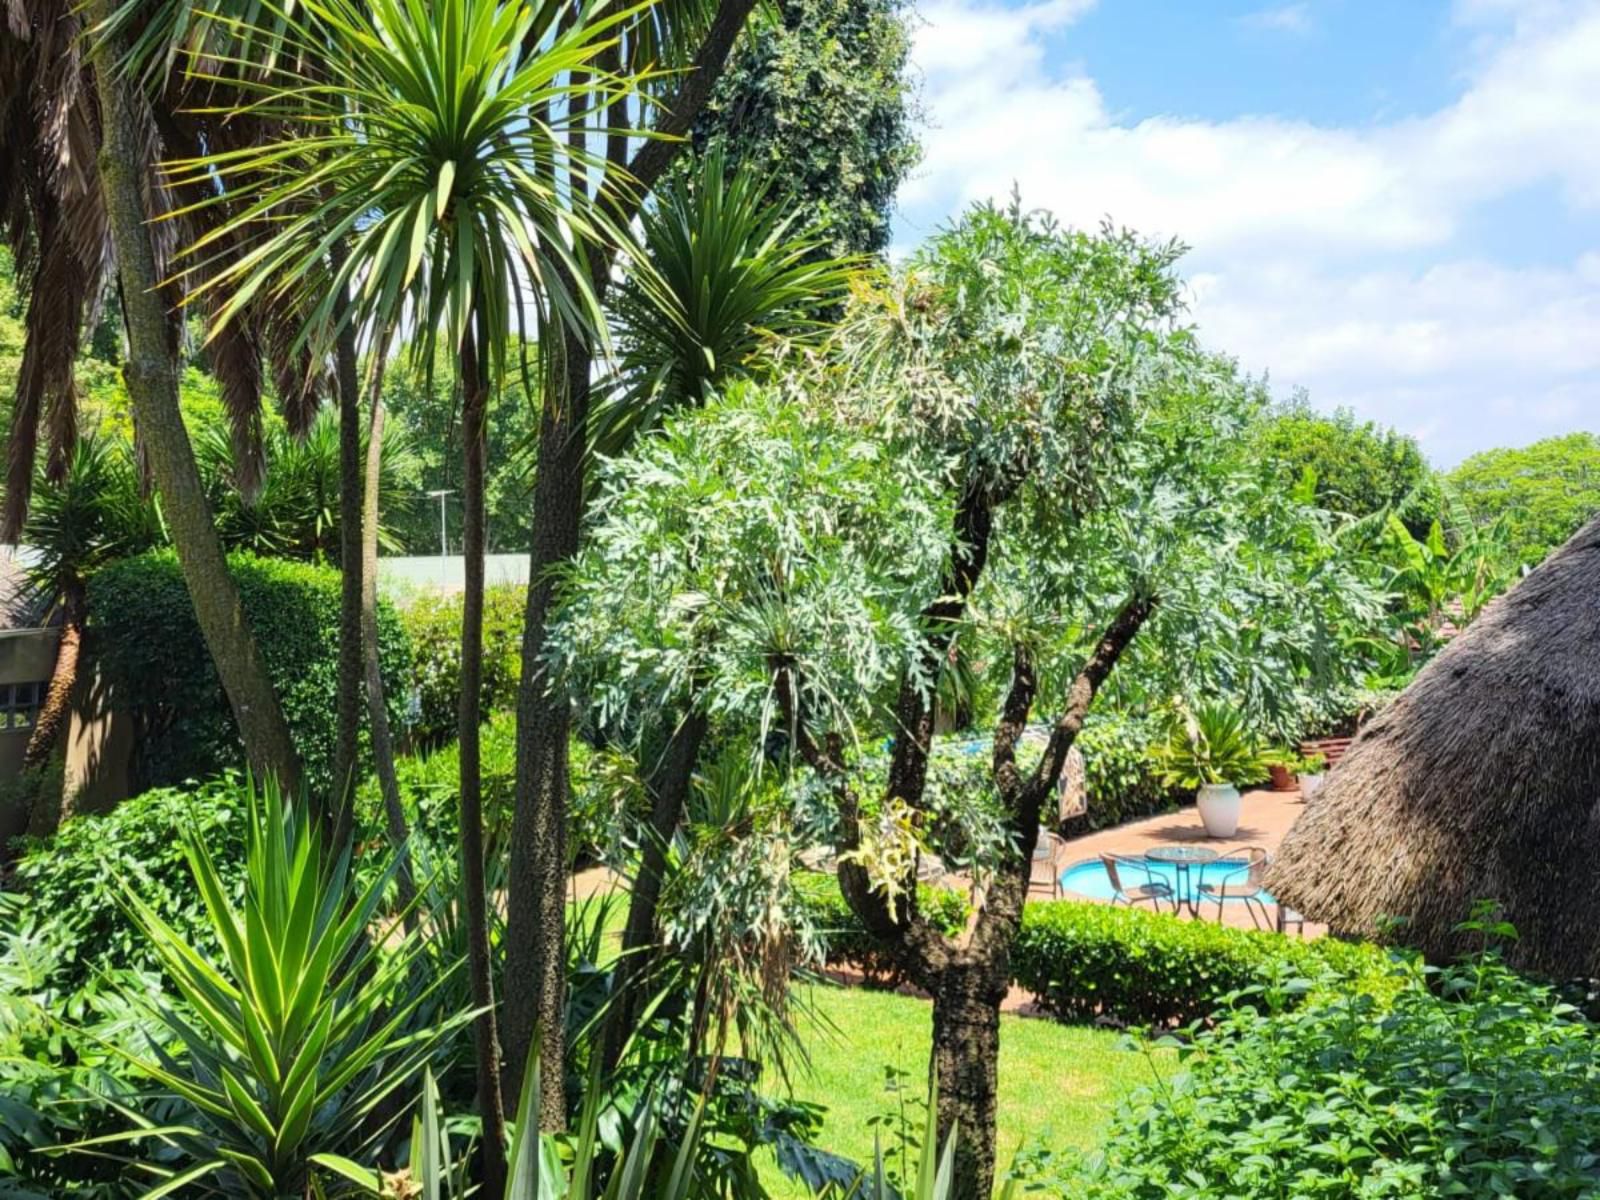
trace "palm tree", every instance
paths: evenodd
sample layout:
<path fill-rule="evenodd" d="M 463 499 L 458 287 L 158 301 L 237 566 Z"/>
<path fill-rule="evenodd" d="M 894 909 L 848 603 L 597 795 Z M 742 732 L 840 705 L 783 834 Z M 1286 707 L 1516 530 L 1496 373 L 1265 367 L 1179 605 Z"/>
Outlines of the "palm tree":
<path fill-rule="evenodd" d="M 61 634 L 52 677 L 24 754 L 24 766 L 38 766 L 48 760 L 66 726 L 71 698 L 77 681 L 88 577 L 107 563 L 139 553 L 166 540 L 157 506 L 142 495 L 131 448 L 121 441 L 85 435 L 77 440 L 67 472 L 59 482 L 41 478 L 35 490 L 24 539 L 37 555 L 26 568 L 30 583 L 59 615 Z M 59 818 L 59 811 L 35 811 L 29 824 L 37 835 L 52 831 Z"/>
<path fill-rule="evenodd" d="M 0 539 L 15 541 L 27 519 L 41 424 L 49 430 L 44 478 L 60 482 L 71 464 L 79 417 L 72 371 L 84 326 L 91 322 L 114 267 L 129 349 L 125 376 L 149 470 L 158 487 L 201 628 L 219 670 L 253 764 L 292 785 L 299 773 L 298 759 L 223 561 L 178 412 L 175 356 L 181 331 L 171 317 L 178 294 L 162 284 L 172 238 L 151 228 L 150 220 L 172 208 L 174 197 L 152 170 L 159 150 L 239 137 L 244 127 L 223 134 L 188 115 L 184 79 L 167 70 L 171 56 L 156 53 L 137 63 L 126 52 L 129 24 L 147 32 L 172 27 L 166 5 L 101 0 L 86 6 L 19 2 L 0 31 L 0 159 L 0 214 L 19 264 L 19 283 L 30 292 L 24 360 L 8 443 L 7 485 Z M 221 383 L 244 461 L 249 461 L 260 431 L 261 348 L 278 340 L 287 316 L 256 305 L 232 334 L 210 347 L 210 362 Z M 281 355 L 273 357 L 280 395 L 302 407 L 313 376 Z M 201 18 L 188 23 L 188 36 L 210 38 L 218 23 Z M 136 67 L 143 86 L 133 87 L 128 72 Z"/>
<path fill-rule="evenodd" d="M 459 721 L 461 832 L 468 924 L 479 1104 L 483 1119 L 486 1185 L 495 1192 L 504 1178 L 504 1137 L 484 879 L 479 744 L 484 548 L 485 420 L 490 397 L 506 374 L 506 350 L 513 333 L 544 322 L 594 331 L 602 324 L 582 252 L 605 222 L 550 182 L 587 168 L 588 154 L 565 130 L 585 119 L 589 103 L 608 104 L 628 89 L 598 63 L 615 20 L 546 0 L 302 0 L 280 33 L 283 47 L 271 69 L 225 82 L 251 97 L 249 111 L 285 130 L 283 138 L 173 164 L 179 182 L 221 179 L 224 189 L 234 214 L 184 252 L 199 291 L 223 290 L 218 326 L 224 329 L 259 298 L 307 313 L 297 344 L 323 355 L 349 326 L 373 331 L 372 362 L 381 363 L 391 332 L 413 324 L 412 351 L 426 364 L 441 341 L 452 350 L 462 393 L 465 588 Z M 243 245 L 237 257 L 211 270 L 213 250 L 234 240 Z"/>

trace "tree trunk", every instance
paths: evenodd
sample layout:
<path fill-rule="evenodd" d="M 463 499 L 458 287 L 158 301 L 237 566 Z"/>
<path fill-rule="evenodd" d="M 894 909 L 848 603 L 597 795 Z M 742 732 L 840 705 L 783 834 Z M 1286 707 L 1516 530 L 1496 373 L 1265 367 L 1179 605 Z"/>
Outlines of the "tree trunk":
<path fill-rule="evenodd" d="M 141 182 L 141 172 L 147 168 L 135 116 L 139 98 L 115 68 L 124 51 L 118 40 L 106 39 L 96 48 L 95 75 L 103 130 L 98 160 L 120 281 L 129 344 L 124 376 L 140 441 L 146 451 L 199 626 L 234 713 L 251 767 L 259 777 L 273 776 L 291 794 L 299 789 L 302 768 L 288 727 L 243 612 L 238 590 L 229 572 L 180 412 L 176 331 L 162 297 Z M 91 28 L 109 18 L 109 0 L 95 0 L 88 13 Z"/>
<path fill-rule="evenodd" d="M 591 353 L 584 339 L 564 329 L 560 338 L 563 361 L 551 365 L 543 413 L 536 471 L 533 538 L 517 711 L 515 796 L 507 922 L 506 1080 L 519 1080 L 537 1028 L 541 1059 L 541 1128 L 558 1129 L 565 1125 L 564 1058 L 566 820 L 569 788 L 567 755 L 570 715 L 565 698 L 550 688 L 544 676 L 545 630 L 554 589 L 554 571 L 576 554 L 583 511 Z M 656 138 L 645 139 L 624 170 L 605 172 L 613 189 L 605 200 L 619 226 L 627 226 L 677 155 L 724 68 L 729 53 L 754 4 L 754 0 L 720 0 L 703 41 L 675 94 L 662 108 Z M 609 260 L 597 251 L 589 279 L 597 299 L 603 299 L 609 277 Z M 607 161 L 614 164 L 627 149 L 627 138 L 607 138 Z"/>
<path fill-rule="evenodd" d="M 555 591 L 554 569 L 577 553 L 582 511 L 591 354 L 584 340 L 565 331 L 560 335 L 561 360 L 547 367 L 560 381 L 542 411 L 535 485 L 534 542 L 523 637 L 517 712 L 515 795 L 507 921 L 507 1084 L 521 1079 L 536 1029 L 540 1054 L 540 1128 L 557 1130 L 565 1125 L 564 1069 L 566 821 L 568 806 L 568 741 L 570 717 L 566 696 L 548 686 L 544 670 L 545 631 Z"/>
<path fill-rule="evenodd" d="M 355 327 L 352 321 L 339 334 L 336 346 L 336 383 L 339 411 L 339 535 L 341 583 L 334 767 L 327 822 L 333 832 L 332 847 L 340 847 L 351 834 L 358 759 L 363 676 L 362 621 L 365 567 L 362 536 L 363 497 L 360 418 L 360 389 Z"/>
<path fill-rule="evenodd" d="M 952 1127 L 957 1131 L 952 1194 L 955 1200 L 989 1200 L 993 1190 L 996 1155 L 996 1106 L 1001 1004 L 1007 991 L 1009 954 L 1002 954 L 997 962 L 951 962 L 939 974 L 933 996 L 933 1072 L 938 1088 L 938 1150 L 941 1154 Z"/>
<path fill-rule="evenodd" d="M 66 731 L 70 718 L 70 706 L 78 672 L 85 604 L 83 585 L 79 581 L 68 585 L 61 604 L 62 620 L 58 649 L 50 681 L 23 755 L 23 768 L 36 768 L 47 762 L 54 748 Z"/>
<path fill-rule="evenodd" d="M 621 951 L 615 967 L 612 994 L 613 1010 L 607 1022 L 604 1068 L 608 1072 L 615 1068 L 637 1018 L 640 978 L 646 966 L 645 953 L 655 942 L 657 910 L 669 846 L 684 811 L 707 722 L 702 712 L 692 710 L 676 725 L 667 745 L 654 785 L 654 802 L 631 892 Z"/>
<path fill-rule="evenodd" d="M 416 928 L 415 902 L 416 893 L 405 813 L 400 796 L 379 651 L 377 575 L 382 443 L 385 415 L 381 392 L 382 358 L 373 364 L 374 377 L 365 469 L 361 529 L 361 628 L 364 671 L 374 765 L 380 788 L 388 836 L 398 858 L 397 885 L 407 930 Z M 380 340 L 373 352 L 381 357 L 385 348 Z"/>
<path fill-rule="evenodd" d="M 480 730 L 485 551 L 485 493 L 486 421 L 488 398 L 488 351 L 480 324 L 469 336 L 462 350 L 463 524 L 464 575 L 459 714 L 460 835 L 467 922 L 469 982 L 472 1004 L 481 1011 L 474 1024 L 478 1103 L 483 1126 L 483 1194 L 497 1198 L 505 1192 L 506 1134 L 499 1075 L 499 1053 L 490 958 L 481 795 Z"/>

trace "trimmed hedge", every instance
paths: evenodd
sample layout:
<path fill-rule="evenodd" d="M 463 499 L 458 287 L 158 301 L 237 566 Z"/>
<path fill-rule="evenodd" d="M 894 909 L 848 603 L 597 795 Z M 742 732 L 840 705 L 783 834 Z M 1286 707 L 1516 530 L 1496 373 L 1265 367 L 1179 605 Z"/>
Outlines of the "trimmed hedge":
<path fill-rule="evenodd" d="M 231 710 L 202 637 L 176 557 L 171 551 L 156 551 L 111 564 L 94 575 L 88 585 L 87 647 L 118 708 L 133 717 L 137 730 L 132 775 L 133 791 L 213 777 L 243 761 L 242 747 Z M 227 559 L 246 616 L 298 748 L 308 783 L 315 789 L 330 785 L 336 726 L 340 573 L 332 568 L 238 553 Z M 389 605 L 379 604 L 380 655 L 392 721 L 401 724 L 410 657 L 403 629 Z"/>
<path fill-rule="evenodd" d="M 1061 1020 L 1164 1026 L 1181 1025 L 1211 1017 L 1230 993 L 1267 983 L 1286 969 L 1297 976 L 1315 978 L 1330 969 L 1344 978 L 1363 977 L 1378 990 L 1388 972 L 1389 956 L 1379 947 L 1324 938 L 1308 940 L 1265 931 L 1243 930 L 1124 907 L 1072 901 L 1029 903 L 1012 949 L 1011 972 L 1014 982 L 1034 993 L 1042 1007 Z"/>
<path fill-rule="evenodd" d="M 1069 822 L 1065 832 L 1075 834 L 1112 827 L 1140 818 L 1168 812 L 1192 800 L 1192 794 L 1163 783 L 1155 766 L 1154 749 L 1164 735 L 1157 718 L 1126 715 L 1113 709 L 1091 715 L 1076 743 L 1083 756 L 1087 805 L 1086 814 Z"/>
<path fill-rule="evenodd" d="M 413 655 L 413 691 L 417 704 L 410 735 L 414 744 L 424 748 L 438 748 L 455 739 L 458 733 L 458 707 L 460 688 L 460 648 L 463 596 L 459 593 L 444 595 L 429 592 L 416 595 L 399 612 Z M 507 585 L 485 588 L 481 708 L 485 715 L 513 708 L 520 674 L 520 652 L 526 592 L 519 586 Z"/>
<path fill-rule="evenodd" d="M 868 987 L 894 987 L 904 981 L 903 974 L 882 943 L 870 934 L 841 892 L 835 875 L 808 871 L 792 877 L 793 895 L 800 921 L 816 936 L 818 953 L 827 965 L 844 965 L 859 971 Z M 919 885 L 918 901 L 921 911 L 944 933 L 953 936 L 963 931 L 970 911 L 965 895 L 948 889 Z"/>

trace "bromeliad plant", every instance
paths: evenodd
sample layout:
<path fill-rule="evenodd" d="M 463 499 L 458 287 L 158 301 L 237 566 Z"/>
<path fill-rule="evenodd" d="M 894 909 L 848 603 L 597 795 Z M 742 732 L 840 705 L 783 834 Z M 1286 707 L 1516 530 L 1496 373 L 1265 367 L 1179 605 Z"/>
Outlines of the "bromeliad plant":
<path fill-rule="evenodd" d="M 470 1012 L 422 1028 L 419 1013 L 454 970 L 453 963 L 418 987 L 408 982 L 422 945 L 417 933 L 374 925 L 399 860 L 393 854 L 369 882 L 357 883 L 352 874 L 349 846 L 329 855 L 305 805 L 289 803 L 272 783 L 248 791 L 249 816 L 243 904 L 231 901 L 220 870 L 199 835 L 185 834 L 184 851 L 221 953 L 216 959 L 199 952 L 130 886 L 125 902 L 183 1003 L 153 1001 L 154 1015 L 172 1036 L 171 1049 L 152 1041 L 147 1057 L 127 1056 L 180 1115 L 165 1125 L 131 1112 L 136 1129 L 70 1147 L 102 1151 L 108 1143 L 156 1142 L 170 1150 L 160 1161 L 134 1165 L 153 1182 L 147 1198 L 172 1194 L 275 1198 L 306 1194 L 313 1159 L 337 1154 L 369 1156 L 388 1126 L 376 1113 L 384 1101 L 408 1088 Z"/>

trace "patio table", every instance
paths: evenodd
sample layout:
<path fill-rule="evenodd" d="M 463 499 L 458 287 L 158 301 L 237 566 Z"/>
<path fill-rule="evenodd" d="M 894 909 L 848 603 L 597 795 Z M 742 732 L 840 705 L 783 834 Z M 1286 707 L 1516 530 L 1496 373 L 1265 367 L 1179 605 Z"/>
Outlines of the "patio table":
<path fill-rule="evenodd" d="M 1147 851 L 1145 857 L 1151 861 L 1171 864 L 1174 868 L 1174 895 L 1175 913 L 1186 906 L 1192 917 L 1199 918 L 1199 912 L 1195 882 L 1191 875 L 1191 868 L 1197 864 L 1202 866 L 1220 859 L 1218 851 L 1206 847 L 1182 845 L 1156 846 Z"/>

